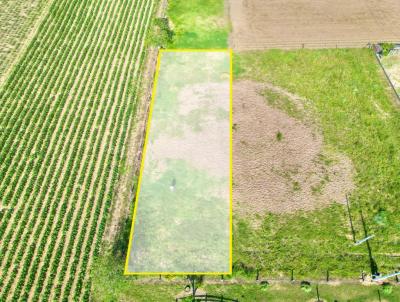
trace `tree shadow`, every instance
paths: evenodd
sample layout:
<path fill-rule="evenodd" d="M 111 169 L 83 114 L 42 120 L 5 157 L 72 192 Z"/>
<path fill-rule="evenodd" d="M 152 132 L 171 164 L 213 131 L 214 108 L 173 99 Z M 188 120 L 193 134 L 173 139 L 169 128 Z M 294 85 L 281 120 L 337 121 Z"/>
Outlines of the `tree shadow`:
<path fill-rule="evenodd" d="M 366 242 L 366 244 L 368 251 L 370 265 L 371 273 L 372 276 L 377 275 L 378 275 L 379 272 L 377 264 L 373 257 L 372 250 L 368 239 Z M 366 224 L 363 213 L 361 207 L 360 209 L 360 215 L 364 233 L 365 238 L 369 236 Z"/>

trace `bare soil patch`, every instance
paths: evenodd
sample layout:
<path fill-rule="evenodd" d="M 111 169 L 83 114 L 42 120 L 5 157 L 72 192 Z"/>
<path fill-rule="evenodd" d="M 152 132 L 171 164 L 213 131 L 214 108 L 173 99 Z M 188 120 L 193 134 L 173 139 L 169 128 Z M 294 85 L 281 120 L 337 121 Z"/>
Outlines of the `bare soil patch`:
<path fill-rule="evenodd" d="M 313 48 L 334 47 L 356 47 L 365 46 L 368 42 L 391 41 L 400 41 L 400 17 L 400 6 L 398 0 L 278 0 L 229 0 L 229 10 L 233 28 L 230 41 L 232 47 L 238 50 L 272 48 L 292 48 L 309 47 Z"/>
<path fill-rule="evenodd" d="M 344 203 L 346 194 L 353 189 L 352 175 L 353 169 L 352 163 L 346 156 L 327 150 L 323 143 L 323 138 L 316 126 L 290 116 L 286 113 L 271 106 L 262 94 L 265 89 L 274 89 L 269 85 L 260 84 L 250 81 L 234 82 L 233 89 L 233 192 L 235 211 L 241 215 L 270 212 L 275 213 L 284 213 L 302 210 L 311 210 L 329 205 L 333 202 Z M 297 103 L 302 99 L 285 92 L 284 97 L 292 96 L 293 104 Z M 279 87 L 274 90 L 284 92 Z"/>

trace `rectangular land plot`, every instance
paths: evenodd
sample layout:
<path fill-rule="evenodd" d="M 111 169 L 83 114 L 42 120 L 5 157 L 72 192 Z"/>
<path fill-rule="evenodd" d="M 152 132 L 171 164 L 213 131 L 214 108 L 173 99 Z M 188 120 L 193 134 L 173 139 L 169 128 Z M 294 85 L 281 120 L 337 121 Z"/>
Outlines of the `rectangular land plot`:
<path fill-rule="evenodd" d="M 236 50 L 249 50 L 275 48 L 303 48 L 365 47 L 368 43 L 385 42 L 400 42 L 400 0 L 265 0 L 229 0 L 228 4 L 230 9 L 229 13 L 232 22 L 231 47 Z"/>
<path fill-rule="evenodd" d="M 160 52 L 144 151 L 125 270 L 125 274 L 216 274 L 231 273 L 231 85 L 232 81 L 231 64 L 231 52 L 227 50 L 203 51 L 185 50 L 173 51 L 166 50 Z"/>

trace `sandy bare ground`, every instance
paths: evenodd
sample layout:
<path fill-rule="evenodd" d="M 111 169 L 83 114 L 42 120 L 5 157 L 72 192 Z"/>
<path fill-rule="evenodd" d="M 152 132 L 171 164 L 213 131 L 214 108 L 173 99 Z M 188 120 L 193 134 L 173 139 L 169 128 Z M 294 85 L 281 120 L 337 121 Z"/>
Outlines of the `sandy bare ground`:
<path fill-rule="evenodd" d="M 228 0 L 230 16 L 233 28 L 230 41 L 233 48 L 239 50 L 273 48 L 293 48 L 308 47 L 313 48 L 336 47 L 356 47 L 365 46 L 368 42 L 389 41 L 400 41 L 400 2 L 395 0 L 269 0 Z"/>
<path fill-rule="evenodd" d="M 331 151 L 327 151 L 323 144 L 323 138 L 316 127 L 305 123 L 289 116 L 285 113 L 268 105 L 266 99 L 259 93 L 264 89 L 271 87 L 249 81 L 234 82 L 233 89 L 233 120 L 234 124 L 233 141 L 233 183 L 234 213 L 249 214 L 271 212 L 275 213 L 290 212 L 301 210 L 310 210 L 328 205 L 333 202 L 344 203 L 345 195 L 353 189 L 352 177 L 353 168 L 351 161 L 343 155 Z M 283 90 L 276 87 L 275 92 L 279 92 Z M 299 102 L 300 98 L 295 98 L 294 103 Z M 291 96 L 286 92 L 285 97 Z"/>

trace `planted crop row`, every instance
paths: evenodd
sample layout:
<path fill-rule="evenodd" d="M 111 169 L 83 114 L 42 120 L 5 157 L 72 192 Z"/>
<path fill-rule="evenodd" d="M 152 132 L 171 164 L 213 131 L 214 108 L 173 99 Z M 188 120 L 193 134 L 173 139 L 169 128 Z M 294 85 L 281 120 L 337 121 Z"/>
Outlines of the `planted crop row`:
<path fill-rule="evenodd" d="M 92 257 L 96 253 L 104 228 L 118 174 L 118 170 L 129 123 L 137 96 L 127 88 L 138 81 L 145 51 L 143 43 L 154 7 L 153 1 L 137 0 L 102 1 L 87 0 L 55 1 L 33 41 L 0 92 L 0 96 L 6 106 L 0 108 L 0 161 L 0 199 L 13 209 L 6 212 L 0 222 L 0 269 L 0 300 L 16 301 L 20 299 L 32 301 L 75 300 L 88 299 L 90 288 L 89 270 Z"/>

